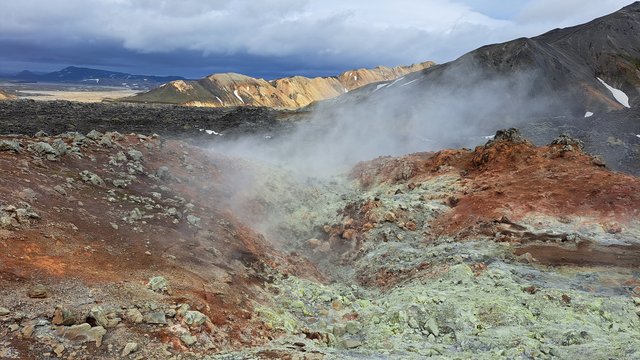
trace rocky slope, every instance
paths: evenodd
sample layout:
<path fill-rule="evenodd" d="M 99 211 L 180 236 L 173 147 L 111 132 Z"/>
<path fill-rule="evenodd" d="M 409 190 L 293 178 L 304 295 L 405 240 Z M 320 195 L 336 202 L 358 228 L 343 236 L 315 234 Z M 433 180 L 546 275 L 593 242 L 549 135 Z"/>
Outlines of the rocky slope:
<path fill-rule="evenodd" d="M 175 104 L 191 106 L 221 107 L 244 106 L 258 106 L 293 109 L 303 107 L 316 101 L 332 98 L 352 90 L 371 83 L 394 79 L 400 76 L 427 68 L 435 64 L 431 62 L 425 62 L 408 66 L 400 66 L 392 68 L 384 67 L 379 67 L 372 69 L 361 69 L 348 71 L 334 77 L 318 78 L 309 78 L 298 76 L 285 78 L 269 81 L 258 79 L 235 73 L 215 74 L 197 81 L 174 81 L 163 85 L 146 93 L 124 99 L 120 101 Z"/>
<path fill-rule="evenodd" d="M 516 130 L 499 131 L 493 140 L 478 148 L 379 158 L 356 165 L 347 175 L 321 179 L 301 178 L 287 171 L 222 155 L 175 140 L 134 134 L 100 133 L 0 137 L 0 247 L 0 358 L 56 357 L 77 359 L 142 358 L 276 359 L 413 358 L 635 358 L 640 344 L 640 279 L 634 270 L 640 263 L 640 179 L 606 170 L 598 160 L 582 152 L 580 142 L 562 135 L 547 146 L 535 147 Z"/>
<path fill-rule="evenodd" d="M 464 55 L 452 62 L 428 68 L 420 72 L 408 75 L 399 80 L 370 86 L 338 98 L 340 102 L 352 104 L 363 102 L 362 109 L 382 102 L 381 110 L 417 106 L 421 112 L 437 113 L 453 106 L 461 107 L 477 117 L 504 119 L 502 126 L 509 122 L 516 125 L 524 123 L 532 116 L 583 115 L 640 106 L 640 38 L 636 35 L 640 22 L 640 2 L 636 2 L 616 12 L 585 24 L 563 29 L 557 29 L 536 37 L 518 39 L 504 43 L 485 46 Z"/>

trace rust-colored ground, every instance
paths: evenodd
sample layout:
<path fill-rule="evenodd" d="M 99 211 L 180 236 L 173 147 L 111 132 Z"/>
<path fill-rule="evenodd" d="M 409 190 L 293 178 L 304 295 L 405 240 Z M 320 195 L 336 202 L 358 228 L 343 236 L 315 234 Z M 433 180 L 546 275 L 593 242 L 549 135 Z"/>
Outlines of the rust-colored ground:
<path fill-rule="evenodd" d="M 260 294 L 260 287 L 275 271 L 313 277 L 319 273 L 307 262 L 290 262 L 271 247 L 264 238 L 234 217 L 226 200 L 217 165 L 200 149 L 187 146 L 180 142 L 148 138 L 143 141 L 133 134 L 123 140 L 115 142 L 119 148 L 106 148 L 94 143 L 82 147 L 82 159 L 67 155 L 54 162 L 43 159 L 24 149 L 28 144 L 42 139 L 21 138 L 23 149 L 20 153 L 0 150 L 0 206 L 28 203 L 41 219 L 0 231 L 0 288 L 4 296 L 27 297 L 19 290 L 37 283 L 47 284 L 55 294 L 57 285 L 71 279 L 94 288 L 123 283 L 139 284 L 140 292 L 146 291 L 144 285 L 151 276 L 160 275 L 168 279 L 173 290 L 166 302 L 177 304 L 185 301 L 209 316 L 218 329 L 220 350 L 259 344 L 277 335 L 251 319 L 255 303 L 266 301 Z M 136 174 L 136 179 L 125 189 L 116 188 L 108 181 L 98 186 L 82 182 L 79 173 L 83 170 L 94 172 L 104 179 L 118 178 L 117 172 L 127 168 L 109 165 L 109 156 L 131 148 L 141 151 L 144 156 L 142 163 L 147 174 Z M 162 192 L 162 200 L 156 201 L 165 208 L 173 206 L 184 212 L 184 204 L 191 203 L 193 211 L 186 213 L 176 225 L 171 217 L 157 215 L 161 210 L 144 208 L 144 204 L 123 200 L 121 196 L 136 197 L 152 197 L 151 192 Z M 138 220 L 130 223 L 122 220 L 135 207 L 147 214 L 157 214 L 151 219 Z M 162 180 L 151 176 L 161 166 L 168 166 L 171 176 Z M 201 218 L 200 227 L 190 226 L 185 218 L 188 213 Z M 184 203 L 168 204 L 161 201 L 183 197 Z M 130 305 L 143 302 L 132 291 Z M 110 202 L 108 190 L 115 190 L 118 200 Z M 166 335 L 162 341 L 179 344 L 179 340 Z M 59 185 L 67 191 L 66 197 L 52 188 Z M 73 178 L 73 186 L 68 188 L 66 178 Z M 158 190 L 160 185 L 168 187 L 168 191 Z"/>

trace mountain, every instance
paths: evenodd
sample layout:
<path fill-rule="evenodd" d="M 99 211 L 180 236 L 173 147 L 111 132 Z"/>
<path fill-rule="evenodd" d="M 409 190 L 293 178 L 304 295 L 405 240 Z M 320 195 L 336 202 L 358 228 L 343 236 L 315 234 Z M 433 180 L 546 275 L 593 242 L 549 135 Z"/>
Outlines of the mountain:
<path fill-rule="evenodd" d="M 388 67 L 379 67 L 372 69 L 362 69 L 347 71 L 337 76 L 310 78 L 300 76 L 288 77 L 270 81 L 265 80 L 234 73 L 214 74 L 196 81 L 187 81 L 181 80 L 170 82 L 148 92 L 123 99 L 121 101 L 132 102 L 165 103 L 192 106 L 221 107 L 242 106 L 248 105 L 290 109 L 303 107 L 313 102 L 332 98 L 371 83 L 392 79 L 433 66 L 434 62 L 425 62 L 408 66 Z"/>
<path fill-rule="evenodd" d="M 58 71 L 44 74 L 38 74 L 25 70 L 15 75 L 13 79 L 21 81 L 49 82 L 56 83 L 71 83 L 94 84 L 109 86 L 124 86 L 134 88 L 147 88 L 154 87 L 160 84 L 176 80 L 184 80 L 184 78 L 177 76 L 164 76 L 134 75 L 126 73 L 71 66 Z"/>
<path fill-rule="evenodd" d="M 337 99 L 333 103 L 362 103 L 361 108 L 383 103 L 386 109 L 413 108 L 428 114 L 442 114 L 446 111 L 457 113 L 466 118 L 524 118 L 535 116 L 579 115 L 640 106 L 640 2 L 636 2 L 616 12 L 582 25 L 556 30 L 531 38 L 522 38 L 503 43 L 485 46 L 470 52 L 451 62 L 431 67 L 420 72 L 408 75 L 398 81 L 383 83 L 366 87 Z"/>

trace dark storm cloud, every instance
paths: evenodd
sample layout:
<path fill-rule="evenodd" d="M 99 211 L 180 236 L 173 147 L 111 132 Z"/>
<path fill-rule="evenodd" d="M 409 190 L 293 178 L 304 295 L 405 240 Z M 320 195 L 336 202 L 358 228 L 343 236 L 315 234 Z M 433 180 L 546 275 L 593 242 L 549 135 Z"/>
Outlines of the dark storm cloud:
<path fill-rule="evenodd" d="M 399 0 L 392 2 L 375 2 L 360 0 L 269 0 L 263 1 L 221 0 L 64 0 L 50 1 L 23 0 L 0 2 L 0 72 L 20 70 L 22 64 L 31 68 L 49 69 L 54 65 L 94 66 L 137 73 L 174 74 L 197 78 L 212 72 L 233 71 L 269 78 L 296 73 L 308 75 L 326 75 L 355 67 L 405 64 L 429 60 L 446 61 L 483 44 L 543 32 L 551 27 L 572 25 L 620 8 L 631 1 L 611 0 L 582 2 L 575 0 L 516 0 L 505 6 L 503 1 L 453 0 Z"/>

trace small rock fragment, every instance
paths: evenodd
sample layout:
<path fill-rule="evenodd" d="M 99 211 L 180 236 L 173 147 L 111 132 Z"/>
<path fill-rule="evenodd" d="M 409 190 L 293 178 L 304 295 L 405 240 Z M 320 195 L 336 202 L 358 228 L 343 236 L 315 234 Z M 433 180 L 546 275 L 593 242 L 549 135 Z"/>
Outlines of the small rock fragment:
<path fill-rule="evenodd" d="M 137 351 L 139 347 L 137 343 L 133 342 L 130 342 L 126 344 L 122 352 L 121 356 L 124 357 L 128 356 L 128 355 Z"/>
<path fill-rule="evenodd" d="M 197 338 L 194 336 L 184 333 L 186 334 L 184 334 L 180 336 L 180 340 L 188 346 L 190 346 L 197 342 Z"/>
<path fill-rule="evenodd" d="M 4 140 L 0 140 L 0 151 L 11 151 L 16 152 L 16 153 L 20 151 L 20 144 L 18 141 Z"/>
<path fill-rule="evenodd" d="M 136 324 L 141 323 L 145 320 L 142 314 L 138 309 L 132 308 L 127 311 L 126 316 L 128 320 Z"/>
<path fill-rule="evenodd" d="M 60 305 L 56 307 L 52 321 L 52 324 L 57 325 L 70 326 L 75 324 L 75 317 L 72 312 L 65 308 Z"/>
<path fill-rule="evenodd" d="M 95 141 L 99 140 L 103 135 L 103 134 L 95 130 L 91 130 L 86 136 L 88 138 Z"/>
<path fill-rule="evenodd" d="M 102 185 L 104 185 L 104 181 L 97 175 L 93 173 L 86 170 L 83 171 L 79 173 L 83 181 L 90 183 L 97 186 Z"/>
<path fill-rule="evenodd" d="M 38 284 L 29 289 L 29 290 L 27 294 L 29 298 L 46 298 L 48 295 L 48 290 L 45 286 L 41 284 Z"/>
<path fill-rule="evenodd" d="M 143 156 L 142 152 L 139 151 L 134 149 L 130 149 L 127 153 L 128 156 L 134 161 L 141 161 L 143 157 Z"/>
<path fill-rule="evenodd" d="M 91 324 L 92 323 L 107 328 L 109 327 L 109 321 L 104 310 L 101 306 L 96 306 L 91 309 L 87 315 L 87 322 Z"/>
<path fill-rule="evenodd" d="M 191 225 L 199 228 L 201 219 L 200 218 L 193 215 L 188 215 L 187 218 L 187 222 Z"/>
<path fill-rule="evenodd" d="M 61 357 L 63 354 L 65 350 L 65 349 L 64 345 L 60 344 L 58 344 L 53 350 L 55 354 L 59 357 Z"/>
<path fill-rule="evenodd" d="M 156 277 L 152 277 L 149 281 L 148 286 L 152 291 L 163 293 L 163 292 L 167 292 L 169 289 L 169 284 L 167 280 L 163 277 L 161 276 L 154 276 Z"/>
<path fill-rule="evenodd" d="M 154 311 L 146 314 L 144 318 L 145 322 L 149 324 L 166 324 L 166 316 L 164 312 L 162 311 Z"/>
<path fill-rule="evenodd" d="M 60 327 L 58 330 L 58 335 L 63 336 L 70 340 L 78 340 L 81 342 L 95 342 L 96 347 L 100 347 L 102 343 L 102 338 L 107 333 L 106 329 L 101 326 L 91 327 L 91 325 L 87 323 L 83 323 L 83 324 L 66 327 Z"/>
<path fill-rule="evenodd" d="M 184 316 L 184 321 L 187 325 L 194 326 L 199 326 L 203 324 L 207 321 L 208 317 L 202 313 L 198 311 L 186 311 L 185 315 Z"/>

